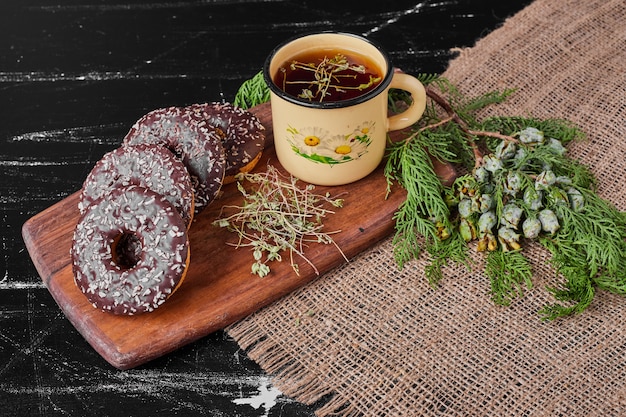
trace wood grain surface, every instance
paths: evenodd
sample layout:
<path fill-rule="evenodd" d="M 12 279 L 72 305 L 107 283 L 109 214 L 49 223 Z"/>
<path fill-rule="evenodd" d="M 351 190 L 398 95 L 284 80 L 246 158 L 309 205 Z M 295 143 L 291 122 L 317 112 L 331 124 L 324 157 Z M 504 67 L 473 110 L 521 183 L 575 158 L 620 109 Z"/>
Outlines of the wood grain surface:
<path fill-rule="evenodd" d="M 23 225 L 23 237 L 31 257 L 46 286 L 65 315 L 95 350 L 114 366 L 121 369 L 132 368 L 163 355 L 228 325 L 298 288 L 344 262 L 369 247 L 392 232 L 394 225 L 392 217 L 406 194 L 398 186 L 387 196 L 387 184 L 380 165 L 377 170 L 365 178 L 349 185 L 334 187 L 316 187 L 314 192 L 344 198 L 344 205 L 324 219 L 324 231 L 341 231 L 332 237 L 340 250 L 332 244 L 310 244 L 305 251 L 306 257 L 315 267 L 301 259 L 296 261 L 300 268 L 297 275 L 288 262 L 272 262 L 269 276 L 261 278 L 251 273 L 252 253 L 246 248 L 239 249 L 226 243 L 236 243 L 236 237 L 225 228 L 213 226 L 224 205 L 242 205 L 242 196 L 234 183 L 224 186 L 222 196 L 197 215 L 189 231 L 191 258 L 185 279 L 177 291 L 155 312 L 133 316 L 123 316 L 106 313 L 94 308 L 74 283 L 69 251 L 72 243 L 72 235 L 79 217 L 77 192 L 30 219 Z M 266 128 L 271 143 L 272 136 L 270 107 L 267 103 L 250 110 L 257 115 Z M 285 173 L 276 158 L 273 146 L 268 146 L 256 170 L 266 170 L 269 163 Z M 446 165 L 437 165 L 438 172 L 444 182 L 449 183 L 454 177 L 454 170 Z"/>

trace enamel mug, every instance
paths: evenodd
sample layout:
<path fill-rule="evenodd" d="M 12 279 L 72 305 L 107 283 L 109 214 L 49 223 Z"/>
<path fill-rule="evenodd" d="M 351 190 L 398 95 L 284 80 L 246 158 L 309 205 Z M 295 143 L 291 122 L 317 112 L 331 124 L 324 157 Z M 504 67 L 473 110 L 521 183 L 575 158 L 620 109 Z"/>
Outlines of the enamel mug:
<path fill-rule="evenodd" d="M 293 176 L 303 181 L 318 185 L 341 185 L 357 181 L 374 171 L 383 159 L 387 143 L 387 132 L 404 129 L 417 122 L 425 111 L 426 97 L 424 86 L 414 77 L 400 72 L 394 72 L 387 54 L 370 40 L 354 34 L 331 32 L 323 32 L 297 37 L 278 46 L 268 57 L 263 68 L 265 82 L 269 85 L 275 150 L 280 164 Z M 318 54 L 321 49 L 332 55 L 339 51 L 347 56 L 355 55 L 367 57 L 380 73 L 380 80 L 374 88 L 359 96 L 337 101 L 328 101 L 299 97 L 286 93 L 274 81 L 294 57 L 301 56 L 309 51 Z M 388 93 L 391 88 L 407 91 L 411 95 L 412 101 L 408 108 L 401 113 L 388 116 Z"/>

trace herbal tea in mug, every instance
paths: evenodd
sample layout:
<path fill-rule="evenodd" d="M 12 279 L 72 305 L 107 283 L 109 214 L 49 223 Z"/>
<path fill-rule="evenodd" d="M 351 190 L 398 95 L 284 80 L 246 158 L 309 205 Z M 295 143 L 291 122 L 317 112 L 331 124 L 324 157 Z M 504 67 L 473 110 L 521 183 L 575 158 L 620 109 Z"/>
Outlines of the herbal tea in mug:
<path fill-rule="evenodd" d="M 423 85 L 415 77 L 394 71 L 385 52 L 369 40 L 354 34 L 331 32 L 321 32 L 297 37 L 277 47 L 266 60 L 263 71 L 264 79 L 270 90 L 274 145 L 279 162 L 290 174 L 299 179 L 316 185 L 341 185 L 356 181 L 373 172 L 383 159 L 387 141 L 387 131 L 405 129 L 419 120 L 425 108 L 426 96 Z M 410 92 L 412 103 L 404 112 L 391 116 L 387 115 L 388 91 L 392 87 Z"/>
<path fill-rule="evenodd" d="M 304 100 L 323 102 L 335 102 L 355 98 L 367 93 L 375 88 L 383 79 L 381 70 L 377 68 L 373 62 L 365 57 L 353 52 L 347 54 L 342 51 L 321 49 L 307 52 L 294 57 L 281 65 L 273 80 L 274 84 L 280 87 L 285 93 Z"/>

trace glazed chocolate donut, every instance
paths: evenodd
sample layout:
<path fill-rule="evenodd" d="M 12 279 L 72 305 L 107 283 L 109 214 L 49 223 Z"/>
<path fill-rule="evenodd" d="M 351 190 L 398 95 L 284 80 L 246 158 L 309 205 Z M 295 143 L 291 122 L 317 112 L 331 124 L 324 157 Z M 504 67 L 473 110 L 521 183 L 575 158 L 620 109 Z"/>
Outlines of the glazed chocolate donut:
<path fill-rule="evenodd" d="M 192 113 L 196 119 L 218 128 L 224 132 L 223 144 L 226 155 L 225 183 L 232 182 L 235 175 L 241 172 L 247 172 L 254 168 L 260 158 L 265 146 L 265 128 L 256 116 L 248 111 L 228 103 L 207 103 L 190 105 L 185 109 Z"/>
<path fill-rule="evenodd" d="M 178 212 L 166 198 L 150 190 L 137 186 L 116 188 L 108 195 L 93 203 L 79 221 L 74 232 L 71 250 L 72 264 L 75 282 L 94 307 L 117 314 L 132 315 L 153 311 L 165 302 L 178 287 L 184 278 L 189 260 L 189 246 L 186 226 Z"/>
<path fill-rule="evenodd" d="M 123 143 L 129 145 L 144 143 L 154 143 L 164 145 L 180 158 L 187 168 L 193 180 L 196 200 L 196 208 L 203 208 L 216 198 L 223 182 L 226 163 L 224 149 L 217 129 L 197 122 L 197 121 L 179 107 L 169 107 L 151 111 L 139 119 L 131 128 L 125 137 Z"/>
<path fill-rule="evenodd" d="M 81 214 L 85 213 L 90 205 L 102 197 L 107 195 L 115 188 L 121 186 L 138 185 L 151 190 L 166 197 L 179 212 L 185 223 L 189 228 L 194 212 L 194 191 L 189 173 L 183 163 L 171 152 L 163 146 L 154 144 L 140 144 L 123 146 L 104 155 L 95 165 L 85 180 L 80 194 L 78 207 Z"/>

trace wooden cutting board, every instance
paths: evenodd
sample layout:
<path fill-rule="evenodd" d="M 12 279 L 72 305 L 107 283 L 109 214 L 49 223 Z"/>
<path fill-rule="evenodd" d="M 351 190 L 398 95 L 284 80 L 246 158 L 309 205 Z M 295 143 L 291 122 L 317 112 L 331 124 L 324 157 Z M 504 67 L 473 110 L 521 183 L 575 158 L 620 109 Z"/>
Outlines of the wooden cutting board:
<path fill-rule="evenodd" d="M 129 369 L 161 356 L 224 327 L 267 305 L 318 277 L 314 270 L 304 261 L 299 262 L 300 276 L 295 273 L 288 262 L 272 263 L 272 272 L 264 278 L 251 274 L 252 254 L 248 248 L 236 249 L 225 242 L 237 242 L 233 233 L 212 225 L 223 205 L 233 204 L 240 205 L 243 199 L 235 184 L 224 186 L 222 197 L 197 215 L 189 231 L 191 251 L 190 265 L 184 282 L 168 301 L 154 312 L 135 316 L 118 316 L 96 310 L 75 286 L 69 253 L 73 232 L 79 217 L 77 206 L 79 191 L 31 218 L 22 226 L 23 237 L 30 256 L 45 285 L 65 315 L 94 349 L 113 366 L 120 369 Z M 324 219 L 325 231 L 341 230 L 333 239 L 349 259 L 393 232 L 394 224 L 391 218 L 406 194 L 397 186 L 386 200 L 386 182 L 381 168 L 356 183 L 339 187 L 316 187 L 316 193 L 330 192 L 331 196 L 341 195 L 345 205 Z M 345 262 L 344 258 L 334 245 L 312 244 L 306 251 L 307 258 L 313 263 L 321 274 Z M 268 163 L 282 170 L 276 158 L 272 142 L 271 110 L 268 103 L 251 109 L 266 127 L 270 143 L 256 169 L 264 170 Z M 455 179 L 455 171 L 446 165 L 436 164 L 436 168 L 444 183 L 449 183 Z"/>

